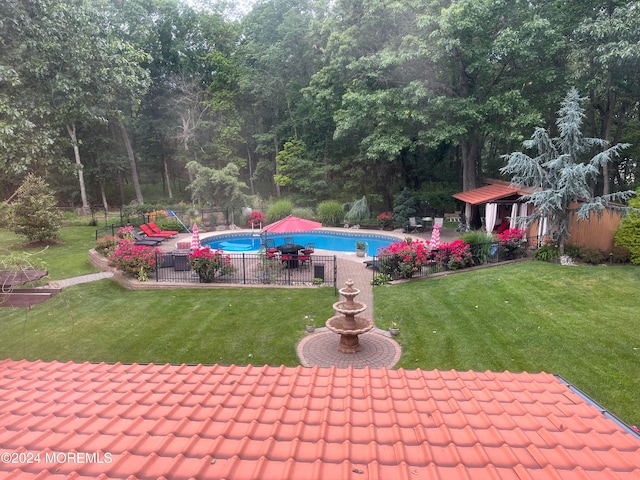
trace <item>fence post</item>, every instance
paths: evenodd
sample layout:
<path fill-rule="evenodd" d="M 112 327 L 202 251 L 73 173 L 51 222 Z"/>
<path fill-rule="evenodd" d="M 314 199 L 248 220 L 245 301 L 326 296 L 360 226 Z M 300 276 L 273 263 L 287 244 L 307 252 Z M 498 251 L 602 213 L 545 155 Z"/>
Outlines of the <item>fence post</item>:
<path fill-rule="evenodd" d="M 246 259 L 244 251 L 242 254 L 242 261 L 243 279 L 243 284 L 246 284 Z"/>
<path fill-rule="evenodd" d="M 334 291 L 334 295 L 338 295 L 337 282 L 338 269 L 337 266 L 337 256 L 333 255 L 334 272 L 333 279 Z"/>

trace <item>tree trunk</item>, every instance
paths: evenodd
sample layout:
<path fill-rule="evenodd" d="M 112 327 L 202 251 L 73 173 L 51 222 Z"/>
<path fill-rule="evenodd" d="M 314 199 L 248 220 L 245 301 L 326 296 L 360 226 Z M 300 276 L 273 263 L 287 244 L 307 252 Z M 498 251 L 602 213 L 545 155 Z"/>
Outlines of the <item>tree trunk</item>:
<path fill-rule="evenodd" d="M 164 172 L 167 190 L 167 193 L 169 198 L 173 198 L 170 182 L 170 180 L 168 166 L 166 159 L 163 160 L 164 166 Z"/>
<path fill-rule="evenodd" d="M 462 187 L 463 191 L 474 190 L 478 185 L 478 180 L 477 176 L 478 164 L 479 146 L 477 142 L 472 140 L 463 140 L 461 143 L 461 155 L 462 177 Z M 478 223 L 479 210 L 476 208 L 471 208 L 471 217 L 466 219 L 467 225 L 477 225 Z"/>
<path fill-rule="evenodd" d="M 101 181 L 100 184 L 100 189 L 103 206 L 103 207 L 105 211 L 105 217 L 107 217 L 108 213 L 108 204 L 107 200 L 103 181 Z"/>
<path fill-rule="evenodd" d="M 607 95 L 607 102 L 603 113 L 602 126 L 602 138 L 608 141 L 610 140 L 612 126 L 616 101 L 616 95 L 612 88 L 610 88 Z M 608 162 L 605 162 L 602 167 L 603 183 L 603 196 L 611 193 L 609 170 Z M 610 86 L 612 81 L 611 76 L 611 70 L 608 73 L 608 82 Z"/>
<path fill-rule="evenodd" d="M 118 181 L 120 193 L 120 201 L 121 205 L 125 205 L 126 200 L 125 196 L 124 187 L 124 183 L 123 179 L 122 172 L 121 170 L 118 170 Z"/>
<path fill-rule="evenodd" d="M 78 177 L 80 188 L 81 199 L 82 203 L 81 214 L 87 216 L 90 212 L 90 208 L 88 204 L 83 173 L 83 166 L 81 162 L 79 148 L 77 140 L 75 122 L 70 124 L 66 124 L 67 130 L 72 142 L 75 160 L 78 167 Z"/>
<path fill-rule="evenodd" d="M 278 151 L 278 142 L 276 137 L 274 137 L 274 157 L 275 170 L 274 174 L 277 175 L 278 173 L 278 165 L 276 160 L 275 159 L 277 157 Z M 274 185 L 276 198 L 280 198 L 281 194 L 280 187 L 280 185 L 272 179 L 272 184 Z"/>
<path fill-rule="evenodd" d="M 134 154 L 132 146 L 125 127 L 122 121 L 118 120 L 118 122 L 123 140 L 124 141 L 131 167 L 131 171 L 133 184 L 136 195 L 136 199 L 139 204 L 143 204 L 144 202 L 139 182 L 136 163 Z"/>

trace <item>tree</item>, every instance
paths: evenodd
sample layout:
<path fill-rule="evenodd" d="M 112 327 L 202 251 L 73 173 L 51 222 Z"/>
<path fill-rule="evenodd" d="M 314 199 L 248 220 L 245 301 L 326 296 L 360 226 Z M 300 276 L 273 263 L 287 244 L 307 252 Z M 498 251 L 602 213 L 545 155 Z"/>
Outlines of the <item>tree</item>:
<path fill-rule="evenodd" d="M 236 208 L 240 208 L 248 204 L 248 196 L 242 191 L 246 189 L 246 184 L 239 179 L 239 167 L 232 163 L 227 164 L 223 169 L 216 169 L 204 166 L 194 161 L 187 163 L 187 168 L 193 176 L 194 180 L 188 187 L 192 193 L 192 198 L 196 201 L 204 202 L 224 208 L 232 209 Z"/>
<path fill-rule="evenodd" d="M 16 198 L 11 204 L 9 210 L 9 223 L 13 232 L 26 237 L 31 242 L 40 242 L 49 241 L 57 238 L 60 225 L 61 215 L 56 206 L 56 199 L 46 182 L 42 178 L 30 173 L 26 177 L 17 192 Z"/>
<path fill-rule="evenodd" d="M 579 220 L 587 220 L 592 212 L 602 213 L 605 209 L 625 209 L 614 202 L 624 202 L 634 195 L 635 191 L 624 191 L 595 197 L 589 182 L 599 173 L 603 165 L 619 155 L 620 150 L 627 148 L 629 144 L 618 144 L 609 147 L 607 140 L 584 137 L 580 129 L 585 115 L 578 92 L 575 88 L 571 88 L 564 99 L 556 123 L 559 133 L 559 137 L 552 138 L 544 128 L 536 128 L 530 140 L 523 142 L 524 148 L 538 151 L 538 156 L 532 157 L 520 151 L 504 155 L 507 165 L 501 169 L 502 173 L 512 176 L 511 182 L 515 185 L 533 188 L 534 192 L 527 196 L 527 202 L 535 206 L 534 214 L 530 217 L 529 222 L 546 218 L 549 226 L 548 234 L 553 240 L 558 242 L 562 255 L 569 233 L 568 226 L 571 215 L 576 214 Z M 594 149 L 604 148 L 604 150 L 589 158 Z M 581 202 L 575 211 L 571 209 L 576 202 Z"/>

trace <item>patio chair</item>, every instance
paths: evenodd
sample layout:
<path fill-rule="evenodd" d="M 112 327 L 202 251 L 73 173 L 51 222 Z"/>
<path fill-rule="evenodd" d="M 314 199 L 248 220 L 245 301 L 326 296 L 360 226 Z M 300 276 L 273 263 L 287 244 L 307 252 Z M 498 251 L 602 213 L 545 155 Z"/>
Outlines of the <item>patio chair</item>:
<path fill-rule="evenodd" d="M 134 240 L 134 245 L 149 246 L 156 246 L 160 243 L 165 240 L 165 238 L 153 237 L 145 237 L 141 235 L 140 236 L 137 232 L 133 232 Z"/>
<path fill-rule="evenodd" d="M 284 243 L 288 245 L 296 244 L 295 243 L 294 237 L 284 237 Z"/>
<path fill-rule="evenodd" d="M 280 253 L 279 252 L 275 245 L 275 241 L 272 239 L 266 239 L 264 243 L 263 244 L 265 247 L 267 253 L 276 254 Z"/>
<path fill-rule="evenodd" d="M 411 233 L 417 233 L 421 231 L 422 231 L 423 227 L 421 223 L 417 223 L 416 218 L 417 217 L 410 217 L 409 220 L 408 232 Z"/>
<path fill-rule="evenodd" d="M 268 259 L 272 259 L 278 257 L 279 253 L 278 250 L 271 251 L 265 244 L 261 244 L 259 248 L 258 252 L 263 255 Z"/>
<path fill-rule="evenodd" d="M 174 235 L 176 235 L 180 232 L 176 231 L 166 230 L 162 231 L 154 222 L 148 222 L 147 224 L 151 229 L 153 232 L 158 233 L 164 233 L 162 234 L 170 233 Z"/>
<path fill-rule="evenodd" d="M 306 255 L 310 255 L 314 253 L 315 243 L 316 242 L 308 242 L 307 244 L 306 242 L 304 249 L 302 250 L 302 254 Z"/>
<path fill-rule="evenodd" d="M 159 233 L 153 232 L 149 226 L 145 224 L 143 224 L 139 226 L 143 232 L 143 233 L 149 237 L 157 237 L 168 238 L 174 236 L 174 234 L 170 233 Z"/>

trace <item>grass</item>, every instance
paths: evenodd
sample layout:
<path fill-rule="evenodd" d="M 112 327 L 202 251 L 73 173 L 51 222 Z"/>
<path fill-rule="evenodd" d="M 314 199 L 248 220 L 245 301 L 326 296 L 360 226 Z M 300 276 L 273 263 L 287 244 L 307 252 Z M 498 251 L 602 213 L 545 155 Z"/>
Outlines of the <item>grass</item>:
<path fill-rule="evenodd" d="M 640 270 L 636 267 L 567 267 L 539 262 L 525 262 L 383 287 L 375 288 L 376 324 L 384 329 L 394 317 L 403 317 L 399 339 L 404 351 L 399 366 L 404 368 L 548 372 L 559 374 L 628 423 L 640 425 L 640 317 L 637 313 L 637 292 L 640 285 Z M 331 305 L 336 301 L 333 288 L 307 289 L 233 289 L 154 291 L 129 291 L 108 280 L 66 288 L 60 295 L 29 310 L 3 308 L 0 358 L 115 362 L 298 365 L 295 346 L 304 333 L 304 315 L 313 315 L 320 321 L 332 315 Z M 94 227 L 72 226 L 61 229 L 62 241 L 40 254 L 47 262 L 52 280 L 93 272 L 87 260 L 87 250 L 93 246 Z M 24 250 L 19 239 L 7 230 L 0 230 L 1 248 Z"/>
<path fill-rule="evenodd" d="M 567 267 L 541 262 L 525 262 L 375 289 L 376 321 L 382 327 L 397 316 L 403 318 L 399 340 L 404 351 L 399 366 L 406 368 L 439 369 L 547 372 L 560 375 L 627 422 L 640 424 L 640 321 L 637 311 L 637 291 L 640 284 L 640 270 L 636 267 L 583 266 Z"/>
<path fill-rule="evenodd" d="M 25 239 L 6 229 L 0 229 L 0 255 L 5 254 L 9 251 L 30 253 L 45 261 L 49 271 L 49 280 L 56 280 L 96 272 L 95 268 L 89 263 L 87 253 L 95 244 L 95 233 L 96 227 L 84 226 L 63 227 L 60 231 L 60 241 L 47 246 L 39 245 L 35 246 L 26 244 Z"/>
<path fill-rule="evenodd" d="M 169 291 L 128 291 L 108 279 L 66 288 L 54 298 L 31 309 L 5 309 L 3 323 L 3 341 L 0 347 L 0 358 L 134 363 L 243 364 L 298 365 L 295 348 L 305 329 L 304 315 L 328 318 L 332 313 L 331 305 L 335 300 L 333 288 L 296 290 L 256 289 L 184 289 Z"/>

